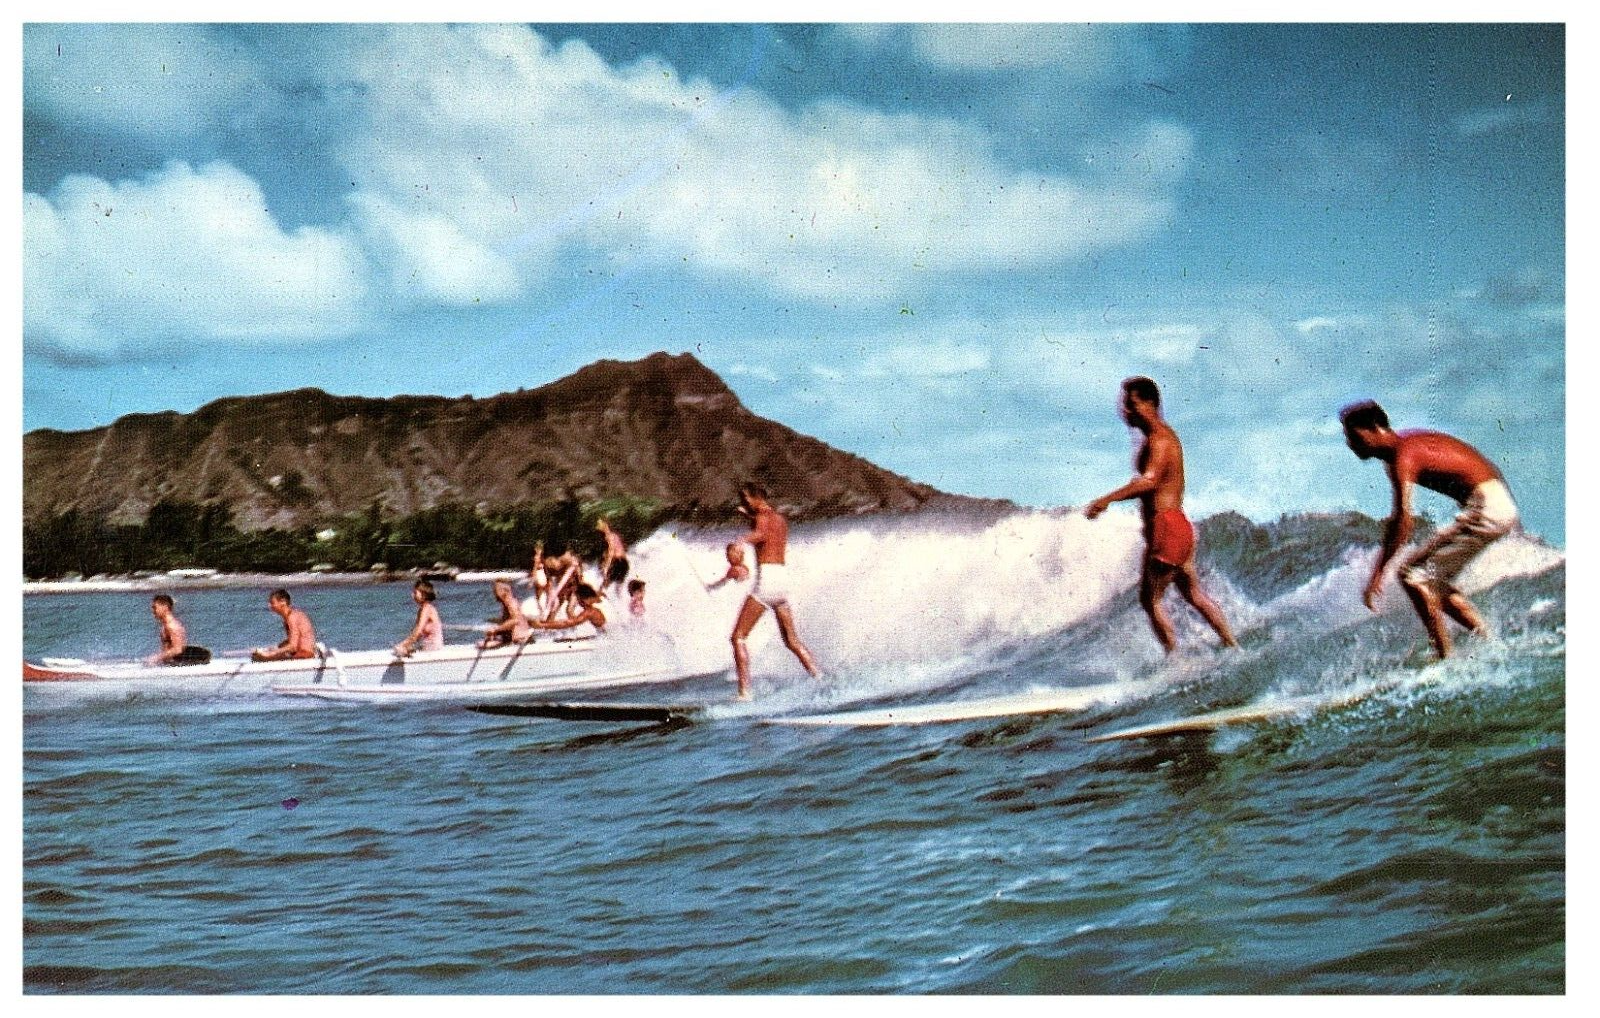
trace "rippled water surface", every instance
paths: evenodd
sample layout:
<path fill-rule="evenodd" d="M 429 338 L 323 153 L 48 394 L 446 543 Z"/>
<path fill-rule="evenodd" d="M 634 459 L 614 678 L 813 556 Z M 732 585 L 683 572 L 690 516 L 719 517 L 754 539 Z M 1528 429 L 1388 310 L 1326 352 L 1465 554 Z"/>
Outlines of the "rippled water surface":
<path fill-rule="evenodd" d="M 1463 642 L 1457 659 L 1429 665 L 1418 626 L 1396 594 L 1376 617 L 1358 603 L 1370 552 L 1330 523 L 1297 567 L 1254 559 L 1212 532 L 1202 564 L 1242 636 L 1243 652 L 1215 653 L 1191 616 L 1176 608 L 1189 652 L 1163 663 L 1129 592 L 1136 541 L 1131 526 L 1088 544 L 1082 521 L 1026 513 L 996 521 L 883 522 L 796 529 L 797 615 L 832 680 L 819 692 L 770 639 L 757 650 L 759 701 L 686 727 L 600 726 L 494 718 L 455 708 L 280 702 L 267 695 L 199 700 L 169 696 L 27 700 L 24 727 L 24 979 L 27 992 L 510 993 L 938 992 L 1061 993 L 1558 993 L 1565 987 L 1564 568 L 1560 555 L 1531 541 L 1502 541 L 1468 576 L 1497 636 Z M 1154 679 L 1158 688 L 1072 714 L 876 729 L 774 727 L 761 716 Z M 662 534 L 635 557 L 652 582 L 651 626 L 671 632 L 688 664 L 719 661 L 734 601 L 707 599 L 687 577 L 715 569 L 714 534 L 683 547 Z M 27 598 L 24 648 L 30 656 L 136 654 L 151 635 L 145 595 Z M 1090 745 L 1086 735 L 1220 707 L 1362 685 L 1379 690 L 1353 706 L 1201 736 Z M 404 589 L 299 591 L 327 638 L 350 648 L 393 643 L 410 623 Z M 218 646 L 270 642 L 275 634 L 258 592 L 220 591 L 180 597 L 189 624 Z M 1015 590 L 984 604 L 948 568 L 950 548 L 1004 556 Z M 447 621 L 483 614 L 485 588 L 458 584 L 443 597 Z"/>

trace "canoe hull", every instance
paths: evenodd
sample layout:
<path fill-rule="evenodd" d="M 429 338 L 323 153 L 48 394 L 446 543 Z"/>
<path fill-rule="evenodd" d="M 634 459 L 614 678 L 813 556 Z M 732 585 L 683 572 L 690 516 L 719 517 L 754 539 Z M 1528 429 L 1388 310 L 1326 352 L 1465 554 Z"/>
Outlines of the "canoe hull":
<path fill-rule="evenodd" d="M 316 658 L 296 661 L 255 662 L 238 658 L 217 659 L 205 665 L 153 667 L 137 663 L 101 664 L 68 660 L 23 663 L 24 694 L 28 703 L 96 697 L 159 696 L 192 697 L 281 694 L 341 699 L 439 699 L 453 696 L 468 702 L 500 696 L 673 680 L 682 676 L 670 660 L 653 662 L 620 661 L 599 653 L 602 641 L 545 641 L 484 651 L 464 644 L 396 659 L 391 651 L 329 652 Z"/>

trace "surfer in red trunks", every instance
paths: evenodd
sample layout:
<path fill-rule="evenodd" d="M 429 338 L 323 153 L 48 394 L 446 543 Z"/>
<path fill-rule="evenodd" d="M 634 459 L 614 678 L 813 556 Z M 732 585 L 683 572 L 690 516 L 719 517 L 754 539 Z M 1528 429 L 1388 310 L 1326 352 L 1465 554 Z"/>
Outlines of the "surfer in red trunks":
<path fill-rule="evenodd" d="M 1135 459 L 1136 476 L 1123 486 L 1092 501 L 1084 511 L 1091 521 L 1101 515 L 1113 502 L 1139 499 L 1147 547 L 1142 569 L 1139 603 L 1150 618 L 1156 636 L 1168 654 L 1177 648 L 1175 633 L 1160 601 L 1169 584 L 1173 584 L 1219 636 L 1224 646 L 1238 646 L 1219 607 L 1208 597 L 1200 585 L 1194 562 L 1195 534 L 1181 507 L 1185 483 L 1182 448 L 1177 434 L 1161 417 L 1159 388 L 1152 380 L 1143 376 L 1126 379 L 1122 385 L 1121 413 L 1125 421 L 1145 435 Z"/>
<path fill-rule="evenodd" d="M 1469 601 L 1454 586 L 1455 577 L 1481 550 L 1518 527 L 1519 514 L 1499 469 L 1472 446 L 1441 432 L 1419 430 L 1393 431 L 1383 408 L 1371 400 L 1346 406 L 1339 414 L 1349 448 L 1361 459 L 1377 458 L 1384 463 L 1393 488 L 1393 509 L 1386 526 L 1383 545 L 1363 595 L 1365 606 L 1376 612 L 1386 566 L 1409 540 L 1413 527 L 1410 495 L 1413 484 L 1448 495 L 1462 507 L 1458 517 L 1403 563 L 1398 575 L 1440 659 L 1449 656 L 1452 644 L 1443 618 L 1444 614 L 1475 634 L 1484 635 L 1488 629 Z"/>

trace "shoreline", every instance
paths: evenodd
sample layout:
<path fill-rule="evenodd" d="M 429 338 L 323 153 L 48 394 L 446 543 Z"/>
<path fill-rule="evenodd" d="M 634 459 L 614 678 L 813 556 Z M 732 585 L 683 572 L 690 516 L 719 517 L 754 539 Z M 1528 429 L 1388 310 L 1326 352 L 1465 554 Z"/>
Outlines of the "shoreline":
<path fill-rule="evenodd" d="M 376 577 L 369 573 L 321 573 L 301 572 L 286 574 L 254 573 L 220 574 L 203 577 L 176 577 L 165 575 L 141 578 L 125 577 L 108 577 L 99 579 L 24 581 L 22 587 L 23 596 L 42 596 L 68 594 L 184 591 L 216 589 L 260 588 L 266 590 L 282 587 L 354 586 L 409 583 L 415 578 L 404 574 Z M 480 583 L 503 579 L 515 580 L 527 575 L 523 570 L 461 571 L 451 583 Z"/>

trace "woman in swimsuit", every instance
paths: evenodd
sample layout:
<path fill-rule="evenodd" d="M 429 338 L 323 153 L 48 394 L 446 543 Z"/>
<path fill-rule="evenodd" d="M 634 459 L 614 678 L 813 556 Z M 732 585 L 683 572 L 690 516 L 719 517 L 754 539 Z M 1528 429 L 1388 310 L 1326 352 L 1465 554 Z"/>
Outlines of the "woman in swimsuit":
<path fill-rule="evenodd" d="M 426 651 L 440 650 L 444 647 L 443 628 L 439 613 L 435 605 L 436 593 L 433 584 L 427 580 L 420 580 L 414 585 L 412 597 L 418 606 L 416 623 L 410 634 L 393 648 L 397 656 L 408 656 L 418 649 Z"/>

